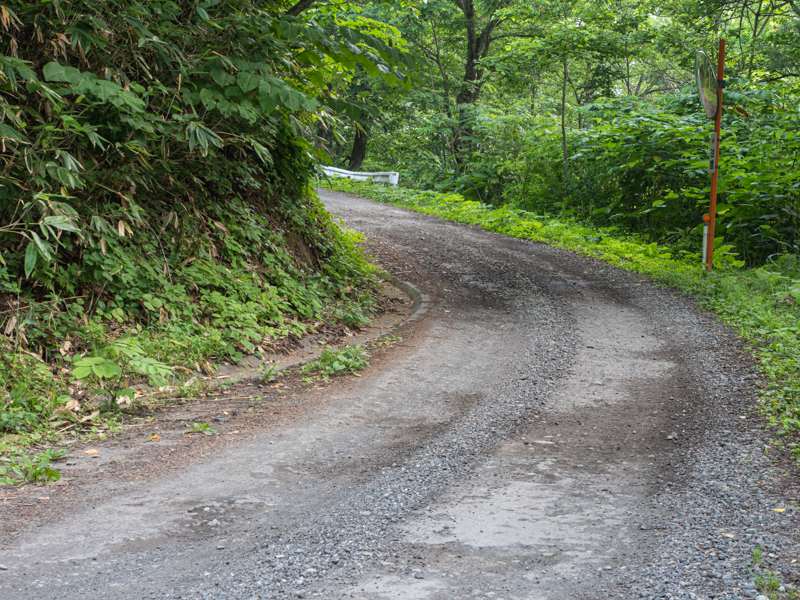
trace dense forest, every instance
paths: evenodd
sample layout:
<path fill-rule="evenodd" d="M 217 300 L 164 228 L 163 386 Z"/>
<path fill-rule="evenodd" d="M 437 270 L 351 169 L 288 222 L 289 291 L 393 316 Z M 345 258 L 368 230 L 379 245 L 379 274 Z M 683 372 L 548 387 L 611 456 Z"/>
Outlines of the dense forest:
<path fill-rule="evenodd" d="M 314 193 L 319 163 L 400 171 L 404 186 L 459 193 L 469 200 L 643 236 L 693 260 L 698 253 L 707 200 L 710 123 L 702 111 L 693 81 L 696 50 L 713 53 L 720 36 L 729 41 L 717 252 L 720 267 L 770 265 L 796 279 L 800 218 L 800 3 L 795 0 L 405 0 L 397 2 L 206 0 L 0 0 L 0 454 L 0 483 L 43 476 L 21 448 L 46 446 L 56 431 L 106 431 L 120 412 L 142 401 L 141 386 L 179 385 L 222 361 L 234 362 L 325 326 L 359 327 L 375 308 L 376 270 L 365 260 L 356 235 L 333 221 Z"/>
<path fill-rule="evenodd" d="M 396 26 L 405 41 L 404 86 L 389 86 L 359 69 L 356 78 L 338 83 L 337 94 L 360 109 L 343 139 L 332 139 L 328 145 L 341 167 L 398 170 L 407 186 L 462 192 L 466 197 L 494 204 L 509 204 L 539 213 L 569 215 L 585 221 L 635 231 L 680 250 L 697 252 L 702 234 L 702 214 L 707 210 L 709 137 L 713 131 L 699 104 L 694 78 L 696 52 L 701 49 L 714 58 L 719 37 L 727 38 L 726 107 L 722 139 L 720 224 L 717 245 L 750 265 L 798 253 L 800 216 L 800 180 L 797 176 L 800 153 L 800 4 L 794 0 L 613 0 L 601 1 L 561 0 L 524 1 L 435 0 L 388 5 L 364 2 L 363 14 Z"/>

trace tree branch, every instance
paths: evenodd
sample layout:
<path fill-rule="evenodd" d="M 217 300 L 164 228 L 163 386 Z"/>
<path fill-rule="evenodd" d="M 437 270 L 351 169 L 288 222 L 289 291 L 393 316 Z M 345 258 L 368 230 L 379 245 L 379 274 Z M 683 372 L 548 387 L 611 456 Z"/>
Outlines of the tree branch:
<path fill-rule="evenodd" d="M 538 39 L 541 37 L 541 33 L 521 32 L 506 32 L 499 34 L 495 35 L 490 38 L 490 43 L 498 40 L 510 38 L 519 39 Z"/>
<path fill-rule="evenodd" d="M 318 0 L 299 0 L 285 13 L 290 16 L 297 16 L 312 6 Z"/>

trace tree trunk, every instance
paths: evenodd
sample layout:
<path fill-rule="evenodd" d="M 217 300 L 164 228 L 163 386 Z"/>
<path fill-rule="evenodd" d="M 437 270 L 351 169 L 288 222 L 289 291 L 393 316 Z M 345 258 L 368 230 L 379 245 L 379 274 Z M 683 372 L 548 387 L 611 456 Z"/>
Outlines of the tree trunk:
<path fill-rule="evenodd" d="M 292 16 L 299 16 L 303 12 L 312 6 L 317 0 L 299 0 L 288 10 L 286 14 Z"/>
<path fill-rule="evenodd" d="M 564 202 L 566 202 L 567 185 L 569 173 L 568 164 L 568 149 L 566 125 L 566 109 L 567 85 L 569 76 L 568 63 L 566 55 L 563 60 L 563 74 L 560 112 L 561 122 L 563 166 L 563 182 L 562 184 L 564 196 Z"/>
<path fill-rule="evenodd" d="M 498 24 L 497 20 L 491 17 L 485 27 L 479 32 L 477 28 L 474 4 L 473 0 L 456 0 L 463 13 L 465 19 L 467 50 L 464 65 L 464 73 L 460 88 L 456 98 L 458 121 L 453 134 L 453 146 L 456 164 L 461 171 L 468 160 L 469 146 L 466 140 L 472 134 L 472 121 L 471 108 L 477 101 L 480 95 L 481 83 L 483 72 L 479 65 L 481 60 L 488 55 L 491 42 L 491 35 Z"/>
<path fill-rule="evenodd" d="M 368 132 L 365 127 L 357 126 L 355 129 L 355 133 L 352 148 L 349 159 L 349 164 L 348 169 L 352 171 L 356 171 L 360 169 L 366 156 L 368 140 Z"/>

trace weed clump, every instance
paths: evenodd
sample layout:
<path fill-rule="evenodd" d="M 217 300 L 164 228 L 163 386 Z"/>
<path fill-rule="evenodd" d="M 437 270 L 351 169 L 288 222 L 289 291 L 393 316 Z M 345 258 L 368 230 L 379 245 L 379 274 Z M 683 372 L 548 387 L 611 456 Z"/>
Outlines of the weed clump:
<path fill-rule="evenodd" d="M 303 373 L 327 379 L 334 376 L 357 373 L 367 367 L 369 360 L 368 354 L 362 346 L 354 345 L 338 349 L 326 348 L 317 359 L 305 365 L 302 369 Z"/>

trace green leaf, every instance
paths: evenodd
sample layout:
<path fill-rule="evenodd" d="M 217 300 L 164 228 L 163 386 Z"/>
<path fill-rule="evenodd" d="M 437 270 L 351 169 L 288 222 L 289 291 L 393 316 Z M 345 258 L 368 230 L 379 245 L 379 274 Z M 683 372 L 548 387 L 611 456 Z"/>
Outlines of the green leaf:
<path fill-rule="evenodd" d="M 268 149 L 257 141 L 251 138 L 248 138 L 252 148 L 261 162 L 266 166 L 269 167 L 273 166 L 274 163 L 272 155 Z"/>
<path fill-rule="evenodd" d="M 46 81 L 51 82 L 63 82 L 75 84 L 80 82 L 83 77 L 82 73 L 78 69 L 60 64 L 56 62 L 50 62 L 43 66 L 43 74 Z"/>
<path fill-rule="evenodd" d="M 53 258 L 51 245 L 46 241 L 41 239 L 35 232 L 32 231 L 30 232 L 39 254 L 44 260 L 49 261 Z"/>
<path fill-rule="evenodd" d="M 43 223 L 54 228 L 59 230 L 77 233 L 81 231 L 80 230 L 71 218 L 61 215 L 51 215 L 43 218 Z"/>
<path fill-rule="evenodd" d="M 73 378 L 78 380 L 82 380 L 87 378 L 88 376 L 92 374 L 92 368 L 89 366 L 80 366 L 74 368 L 72 372 Z"/>
<path fill-rule="evenodd" d="M 24 260 L 25 279 L 29 279 L 36 265 L 38 257 L 38 252 L 35 243 L 32 241 L 27 244 Z"/>
<path fill-rule="evenodd" d="M 235 82 L 235 78 L 225 70 L 221 68 L 213 68 L 211 71 L 211 76 L 215 83 L 221 87 L 224 88 L 230 85 Z"/>
<path fill-rule="evenodd" d="M 216 94 L 211 90 L 207 88 L 202 88 L 199 94 L 199 97 L 204 106 L 209 110 L 214 109 L 217 104 Z"/>
<path fill-rule="evenodd" d="M 260 76 L 254 73 L 245 71 L 241 71 L 237 76 L 237 83 L 242 92 L 247 93 L 252 91 L 258 88 L 261 80 Z"/>
<path fill-rule="evenodd" d="M 101 357 L 95 356 L 86 356 L 76 360 L 72 363 L 76 366 L 85 366 L 92 367 L 95 365 L 102 363 L 105 359 Z"/>
<path fill-rule="evenodd" d="M 93 369 L 94 374 L 99 378 L 103 379 L 107 379 L 119 377 L 122 373 L 121 367 L 115 363 L 105 359 L 104 362 L 94 366 Z"/>
<path fill-rule="evenodd" d="M 118 377 L 123 373 L 118 364 L 106 358 L 98 356 L 87 356 L 74 361 L 72 374 L 74 378 L 79 380 L 88 378 L 89 376 L 93 375 L 99 379 L 110 379 Z"/>
<path fill-rule="evenodd" d="M 4 123 L 0 123 L 0 138 L 10 139 L 21 142 L 27 142 L 26 138 L 18 131 L 9 125 Z"/>

